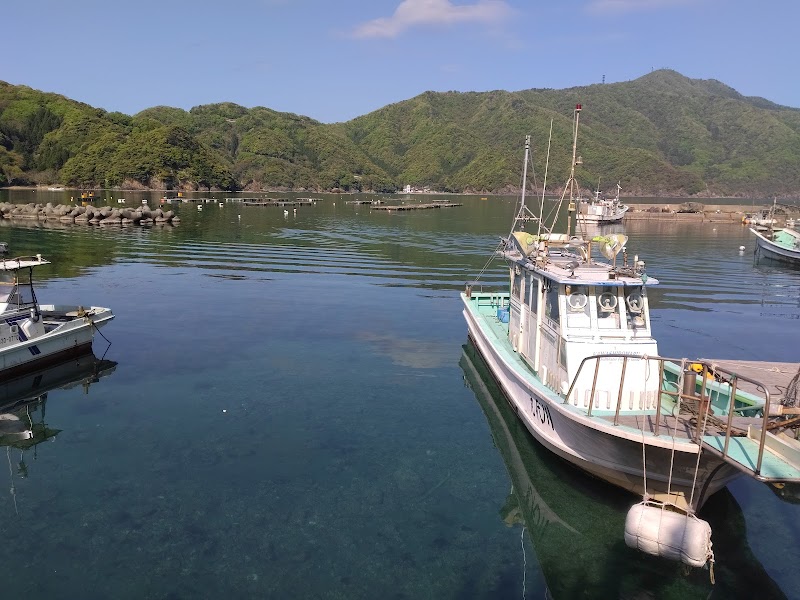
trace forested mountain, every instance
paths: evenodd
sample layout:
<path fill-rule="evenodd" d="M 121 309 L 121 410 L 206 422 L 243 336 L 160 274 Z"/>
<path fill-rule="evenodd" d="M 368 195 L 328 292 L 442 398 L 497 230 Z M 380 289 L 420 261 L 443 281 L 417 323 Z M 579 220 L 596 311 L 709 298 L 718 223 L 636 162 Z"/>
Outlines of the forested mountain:
<path fill-rule="evenodd" d="M 800 196 L 800 109 L 779 106 L 761 98 L 745 97 L 718 81 L 689 79 L 673 71 L 659 70 L 631 82 L 585 86 L 561 90 L 535 89 L 516 92 L 446 93 L 427 92 L 344 123 L 324 124 L 305 117 L 258 107 L 249 109 L 230 103 L 199 106 L 188 111 L 166 107 L 150 108 L 134 116 L 111 113 L 56 95 L 0 82 L 0 185 L 61 184 L 84 187 L 138 187 L 198 189 L 264 189 L 392 191 L 406 184 L 444 191 L 500 192 L 516 190 L 520 186 L 522 144 L 525 134 L 532 134 L 535 178 L 540 186 L 545 172 L 546 150 L 552 122 L 552 143 L 547 188 L 553 191 L 566 180 L 571 154 L 572 109 L 577 102 L 583 105 L 578 149 L 583 161 L 576 173 L 582 188 L 612 190 L 619 180 L 625 194 L 684 196 L 726 195 Z"/>

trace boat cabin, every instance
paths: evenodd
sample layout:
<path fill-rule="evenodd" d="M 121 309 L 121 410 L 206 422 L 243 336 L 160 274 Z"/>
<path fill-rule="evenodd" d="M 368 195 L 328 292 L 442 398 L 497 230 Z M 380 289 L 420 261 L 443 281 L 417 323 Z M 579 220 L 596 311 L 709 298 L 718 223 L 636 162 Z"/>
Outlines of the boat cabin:
<path fill-rule="evenodd" d="M 45 264 L 49 264 L 49 261 L 42 259 L 40 255 L 34 257 L 9 259 L 0 259 L 0 313 L 4 313 L 33 308 L 38 311 L 38 305 L 33 284 L 33 268 Z"/>
<path fill-rule="evenodd" d="M 621 393 L 628 399 L 622 404 L 630 411 L 645 410 L 656 405 L 659 372 L 645 373 L 647 361 L 625 361 L 624 356 L 657 356 L 657 344 L 652 335 L 646 287 L 658 283 L 634 266 L 615 267 L 611 264 L 587 259 L 590 249 L 583 246 L 583 251 L 575 252 L 565 247 L 561 250 L 549 248 L 546 254 L 520 251 L 510 263 L 509 339 L 513 347 L 547 386 L 565 397 L 569 391 L 569 404 L 588 408 L 591 401 L 594 410 L 613 410 Z M 583 360 L 589 357 L 608 354 L 619 355 L 619 360 L 604 358 L 602 368 L 595 373 L 596 360 Z M 625 370 L 625 390 L 618 389 L 623 367 Z M 595 392 L 594 399 L 590 399 L 592 388 Z M 571 241 L 575 248 L 582 247 Z"/>

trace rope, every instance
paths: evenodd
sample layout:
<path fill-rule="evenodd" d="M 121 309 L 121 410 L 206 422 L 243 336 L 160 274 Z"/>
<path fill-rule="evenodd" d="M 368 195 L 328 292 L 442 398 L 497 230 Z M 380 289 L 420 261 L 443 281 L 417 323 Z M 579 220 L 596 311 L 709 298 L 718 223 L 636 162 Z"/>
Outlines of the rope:
<path fill-rule="evenodd" d="M 643 480 L 643 501 L 647 501 L 648 497 L 647 490 L 647 485 L 646 462 L 646 440 L 644 430 L 642 430 L 642 448 Z"/>
<path fill-rule="evenodd" d="M 477 275 L 473 283 L 477 283 L 481 278 L 490 265 L 496 257 L 497 253 L 503 245 L 503 241 L 499 242 L 499 243 Z"/>
<path fill-rule="evenodd" d="M 673 472 L 675 449 L 675 437 L 673 431 L 672 442 L 672 448 L 671 452 L 669 473 L 667 491 L 668 496 L 671 496 L 672 492 L 671 489 L 671 485 Z M 675 419 L 676 424 L 678 419 Z"/>
<path fill-rule="evenodd" d="M 522 596 L 523 600 L 525 599 L 526 595 L 526 571 L 527 567 L 525 547 L 524 540 L 525 526 L 523 525 L 520 538 L 523 556 L 523 587 Z"/>
<path fill-rule="evenodd" d="M 10 491 L 14 504 L 16 514 L 19 516 L 19 514 L 17 506 L 15 490 L 13 474 L 13 469 L 11 464 L 10 455 L 10 448 L 11 447 L 7 446 L 7 457 L 10 475 L 11 485 Z"/>
<path fill-rule="evenodd" d="M 96 332 L 106 341 L 108 345 L 103 354 L 100 360 L 103 360 L 111 345 L 110 339 L 109 341 L 100 330 L 94 322 L 95 321 L 90 321 L 91 325 L 91 326 L 94 330 Z"/>
<path fill-rule="evenodd" d="M 794 407 L 798 406 L 798 389 L 800 386 L 800 367 L 798 371 L 790 381 L 785 392 L 784 397 L 781 402 L 782 405 L 787 406 Z"/>
<path fill-rule="evenodd" d="M 674 425 L 672 432 L 672 446 L 670 460 L 670 465 L 667 492 L 668 496 L 672 495 L 671 486 L 673 472 L 675 449 L 675 439 L 677 430 L 678 418 L 673 418 Z M 686 358 L 683 358 L 681 364 L 681 376 L 682 378 L 685 371 Z M 648 368 L 649 366 L 649 360 L 648 362 Z M 682 380 L 681 385 L 682 387 Z"/>
<path fill-rule="evenodd" d="M 692 510 L 693 499 L 696 487 L 697 478 L 699 470 L 699 464 L 702 453 L 702 438 L 705 434 L 708 421 L 708 416 L 711 410 L 711 402 L 709 396 L 707 403 L 707 405 L 703 413 L 701 434 L 697 444 L 700 446 L 697 456 L 695 470 L 689 504 L 689 510 Z M 700 376 L 705 378 L 706 376 L 705 368 Z M 700 406 L 706 400 L 700 396 Z"/>

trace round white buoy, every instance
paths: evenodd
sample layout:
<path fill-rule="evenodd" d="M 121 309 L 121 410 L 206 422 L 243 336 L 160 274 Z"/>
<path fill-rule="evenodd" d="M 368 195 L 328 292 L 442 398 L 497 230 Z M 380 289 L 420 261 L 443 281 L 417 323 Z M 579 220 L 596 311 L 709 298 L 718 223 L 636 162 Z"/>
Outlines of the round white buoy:
<path fill-rule="evenodd" d="M 743 245 L 739 247 L 740 252 L 741 251 L 744 251 L 745 250 L 745 246 Z"/>

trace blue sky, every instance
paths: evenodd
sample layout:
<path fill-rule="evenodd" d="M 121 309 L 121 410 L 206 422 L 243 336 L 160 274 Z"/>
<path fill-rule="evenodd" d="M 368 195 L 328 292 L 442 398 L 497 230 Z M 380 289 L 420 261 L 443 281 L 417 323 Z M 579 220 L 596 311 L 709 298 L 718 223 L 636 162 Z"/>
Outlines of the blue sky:
<path fill-rule="evenodd" d="M 133 3 L 110 0 L 7 0 L 2 14 L 4 47 L 0 61 L 0 80 L 61 94 L 103 109 L 131 114 L 159 104 L 187 109 L 200 104 L 229 101 L 248 107 L 259 106 L 306 115 L 326 123 L 348 120 L 428 90 L 478 91 L 568 87 L 633 80 L 657 68 L 671 68 L 691 78 L 716 79 L 745 94 L 800 108 L 800 58 L 796 48 L 800 6 L 798 0 L 528 0 L 211 0 L 139 0 Z"/>

